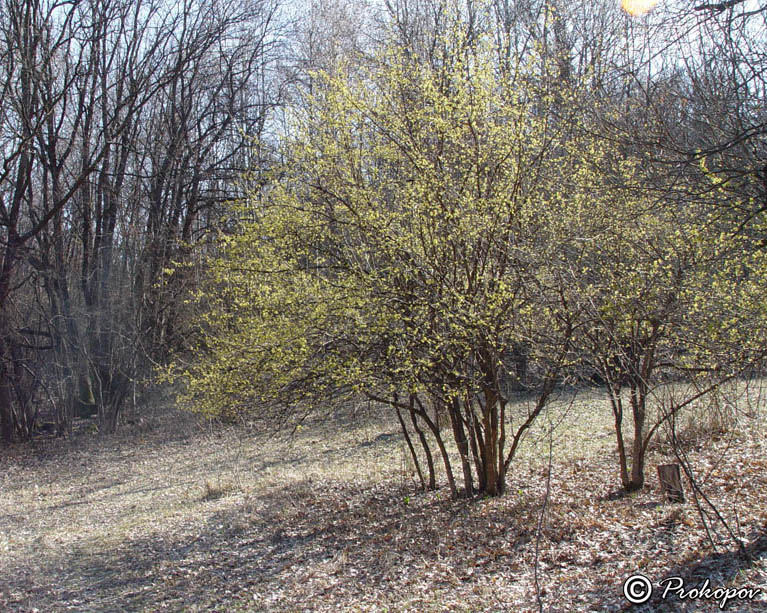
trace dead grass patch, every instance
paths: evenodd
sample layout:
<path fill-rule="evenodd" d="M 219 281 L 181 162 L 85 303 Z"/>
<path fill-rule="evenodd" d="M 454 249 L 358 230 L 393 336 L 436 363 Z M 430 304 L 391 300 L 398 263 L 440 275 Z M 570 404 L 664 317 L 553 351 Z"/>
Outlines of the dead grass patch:
<path fill-rule="evenodd" d="M 395 423 L 387 413 L 367 409 L 326 422 L 308 423 L 293 435 L 239 428 L 213 429 L 159 427 L 117 437 L 48 442 L 46 447 L 18 448 L 0 458 L 0 609 L 12 611 L 410 611 L 537 611 L 535 583 L 536 531 L 545 496 L 550 442 L 554 449 L 549 496 L 537 551 L 539 584 L 545 608 L 552 611 L 619 611 L 627 608 L 621 592 L 622 580 L 637 571 L 656 579 L 676 573 L 694 580 L 705 575 L 718 585 L 767 586 L 767 477 L 765 429 L 744 424 L 738 436 L 705 441 L 690 454 L 704 488 L 752 552 L 751 560 L 739 560 L 722 530 L 712 523 L 718 551 L 712 551 L 694 504 L 664 505 L 654 484 L 654 466 L 669 459 L 657 448 L 648 459 L 649 488 L 628 496 L 611 497 L 618 484 L 610 411 L 599 389 L 563 395 L 548 417 L 535 426 L 511 472 L 504 498 L 450 501 L 445 490 L 420 493 L 406 465 L 407 454 Z M 715 606 L 690 607 L 677 601 L 670 610 L 717 610 Z M 546 429 L 559 423 L 550 441 Z M 657 601 L 648 610 L 663 610 Z"/>
<path fill-rule="evenodd" d="M 237 487 L 232 483 L 228 481 L 223 481 L 219 480 L 206 480 L 202 488 L 202 492 L 199 499 L 204 502 L 220 499 L 237 491 Z"/>

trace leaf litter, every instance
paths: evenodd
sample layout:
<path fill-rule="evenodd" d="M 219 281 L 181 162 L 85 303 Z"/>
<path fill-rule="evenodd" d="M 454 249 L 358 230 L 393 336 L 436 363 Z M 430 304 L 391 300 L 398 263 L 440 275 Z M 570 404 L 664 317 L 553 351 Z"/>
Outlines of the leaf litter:
<path fill-rule="evenodd" d="M 152 427 L 115 436 L 41 442 L 13 449 L 0 460 L 0 611 L 539 611 L 534 571 L 537 562 L 541 605 L 545 611 L 623 611 L 632 608 L 621 593 L 624 579 L 638 572 L 654 580 L 678 574 L 692 587 L 708 578 L 714 587 L 767 587 L 767 446 L 763 418 L 742 424 L 732 437 L 712 437 L 686 451 L 705 492 L 741 538 L 750 558 L 745 559 L 713 518 L 708 521 L 717 550 L 712 549 L 687 485 L 687 503 L 664 504 L 653 473 L 655 465 L 669 461 L 668 452 L 656 445 L 648 460 L 648 486 L 632 495 L 617 495 L 617 465 L 607 412 L 590 396 L 563 421 L 551 470 L 550 491 L 542 520 L 548 468 L 542 431 L 533 437 L 511 473 L 506 494 L 499 498 L 450 501 L 446 486 L 434 492 L 419 492 L 394 419 L 370 409 L 307 423 L 291 435 L 261 427 L 204 429 L 172 409 Z M 657 596 L 640 610 L 696 611 L 719 610 L 715 601 L 659 601 Z M 766 610 L 764 597 L 753 602 L 738 602 L 736 610 Z"/>

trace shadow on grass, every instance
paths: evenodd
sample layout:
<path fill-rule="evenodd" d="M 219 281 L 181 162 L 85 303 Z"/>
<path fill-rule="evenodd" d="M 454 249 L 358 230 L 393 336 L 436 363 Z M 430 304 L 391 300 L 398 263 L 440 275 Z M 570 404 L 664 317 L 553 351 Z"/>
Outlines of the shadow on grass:
<path fill-rule="evenodd" d="M 345 482 L 316 484 L 306 480 L 250 500 L 233 510 L 211 514 L 200 531 L 193 537 L 166 539 L 160 534 L 126 541 L 109 550 L 92 545 L 85 550 L 44 553 L 9 577 L 0 578 L 0 604 L 14 610 L 142 611 L 235 610 L 296 610 L 341 607 L 353 601 L 376 603 L 389 599 L 394 603 L 423 584 L 445 589 L 476 582 L 480 576 L 485 578 L 503 571 L 514 551 L 530 542 L 528 529 L 510 530 L 508 511 L 488 509 L 480 515 L 469 501 L 448 503 L 437 494 L 405 494 L 393 481 L 358 489 Z"/>
<path fill-rule="evenodd" d="M 730 542 L 732 549 L 717 553 L 711 553 L 702 558 L 695 558 L 673 567 L 661 576 L 647 576 L 654 584 L 653 594 L 647 602 L 640 604 L 632 604 L 623 597 L 621 605 L 609 610 L 628 611 L 635 613 L 671 613 L 695 611 L 720 611 L 721 597 L 717 598 L 715 593 L 718 588 L 752 589 L 759 587 L 740 578 L 742 572 L 752 568 L 759 559 L 767 559 L 767 526 L 763 526 L 760 532 L 745 549 L 745 553 L 741 552 Z M 767 604 L 764 600 L 765 593 L 763 585 L 753 601 L 746 599 L 730 599 L 724 610 L 743 612 L 767 611 Z M 617 594 L 622 594 L 622 584 L 594 590 L 583 596 L 587 600 L 594 603 L 605 602 Z M 664 591 L 667 584 L 659 585 L 659 581 L 675 577 L 682 579 L 685 598 L 680 598 L 678 593 L 672 589 L 664 599 Z M 698 598 L 690 595 L 690 590 L 709 587 L 709 596 Z M 659 534 L 660 539 L 672 536 L 670 532 Z M 621 581 L 626 580 L 635 573 L 627 572 Z"/>
<path fill-rule="evenodd" d="M 0 578 L 0 606 L 17 611 L 157 611 L 264 611 L 380 609 L 402 610 L 525 611 L 535 609 L 535 593 L 530 582 L 538 504 L 533 500 L 445 500 L 445 492 L 416 493 L 391 480 L 358 488 L 347 482 L 305 480 L 266 491 L 226 511 L 209 512 L 201 501 L 197 512 L 208 517 L 197 529 L 184 536 L 167 537 L 161 533 L 125 541 L 110 550 L 92 543 L 86 548 L 42 554 L 10 577 Z M 552 569 L 551 553 L 542 552 L 546 610 L 621 611 L 620 584 L 598 581 L 565 608 L 545 574 Z M 715 554 L 674 569 L 666 576 L 679 575 L 692 587 L 708 577 L 715 586 L 735 579 L 744 562 L 732 554 Z M 682 609 L 677 602 L 656 600 L 636 611 L 705 610 L 698 607 Z M 570 571 L 588 570 L 598 576 L 602 568 L 570 560 Z M 755 558 L 767 550 L 767 535 L 749 546 Z M 505 590 L 521 580 L 523 600 L 513 601 Z M 432 604 L 404 605 L 431 593 Z M 440 598 L 457 598 L 460 604 L 448 605 Z"/>
<path fill-rule="evenodd" d="M 7 577 L 0 578 L 0 608 L 16 611 L 157 611 L 209 611 L 384 610 L 528 611 L 537 609 L 531 576 L 538 505 L 534 500 L 502 500 L 446 501 L 444 492 L 420 493 L 405 490 L 393 480 L 357 487 L 348 482 L 306 480 L 265 491 L 227 511 L 209 512 L 204 502 L 195 502 L 205 522 L 184 536 L 167 537 L 160 533 L 123 542 L 110 549 L 95 544 L 66 552 L 43 553 Z M 545 573 L 552 571 L 552 550 L 542 552 L 546 610 L 614 611 L 631 609 L 615 580 L 598 581 L 578 595 L 578 602 L 560 600 Z M 707 556 L 673 568 L 665 576 L 681 576 L 691 588 L 708 578 L 714 587 L 737 581 L 737 573 L 750 564 L 733 552 Z M 638 611 L 665 611 L 716 610 L 716 603 L 664 601 L 657 597 Z M 570 559 L 567 572 L 585 571 L 600 577 L 608 567 Z M 767 547 L 766 531 L 747 548 L 752 558 L 764 557 Z M 763 601 L 748 609 L 741 602 L 730 610 L 764 610 Z M 508 595 L 515 590 L 523 594 L 521 602 Z"/>
<path fill-rule="evenodd" d="M 728 586 L 738 589 L 757 587 L 738 580 L 742 572 L 749 569 L 761 558 L 767 558 L 767 526 L 763 526 L 760 533 L 747 545 L 742 552 L 734 548 L 728 551 L 710 554 L 704 558 L 674 567 L 667 573 L 666 577 L 680 577 L 683 581 L 685 590 L 701 587 L 707 580 L 712 592 L 721 587 Z M 711 609 L 716 611 L 720 608 L 715 597 L 696 602 L 688 599 L 686 603 L 671 591 L 664 601 L 662 590 L 656 589 L 652 599 L 646 605 L 646 611 L 682 611 Z M 763 599 L 753 601 L 732 599 L 726 608 L 733 611 L 766 611 L 767 605 Z"/>
<path fill-rule="evenodd" d="M 193 497 L 172 508 L 173 516 L 187 518 L 188 524 L 172 533 L 177 522 L 135 525 L 137 535 L 110 546 L 93 539 L 82 546 L 37 547 L 34 554 L 0 577 L 0 610 L 23 611 L 307 611 L 537 611 L 533 574 L 536 558 L 536 534 L 544 492 L 539 469 L 532 470 L 502 498 L 449 501 L 447 491 L 421 493 L 405 485 L 401 475 L 373 484 L 333 473 L 333 477 L 287 481 L 284 487 L 275 484 L 248 493 L 226 491 L 209 502 Z M 580 467 L 579 482 L 572 480 L 573 468 L 559 468 L 563 478 L 552 494 L 542 532 L 538 559 L 545 611 L 620 611 L 629 607 L 621 594 L 621 582 L 650 557 L 667 551 L 662 568 L 673 568 L 665 576 L 680 575 L 696 586 L 705 577 L 717 586 L 736 579 L 745 562 L 727 553 L 687 561 L 672 551 L 685 526 L 675 511 L 661 508 L 650 490 L 615 499 L 598 495 L 609 487 L 599 461 Z M 717 607 L 682 609 L 679 603 L 655 601 L 639 611 L 713 610 Z M 111 490 L 122 519 L 129 512 L 122 493 Z M 756 558 L 767 549 L 763 534 L 751 547 Z M 648 513 L 658 506 L 659 514 L 635 521 L 635 513 Z M 384 435 L 375 440 L 391 444 L 395 435 Z"/>

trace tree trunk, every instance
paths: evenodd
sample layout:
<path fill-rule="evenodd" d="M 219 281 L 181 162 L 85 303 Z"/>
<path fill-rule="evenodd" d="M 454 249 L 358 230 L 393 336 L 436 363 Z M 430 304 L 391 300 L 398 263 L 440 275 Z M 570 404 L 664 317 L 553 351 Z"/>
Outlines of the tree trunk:
<path fill-rule="evenodd" d="M 474 413 L 470 395 L 468 393 L 464 399 L 464 411 L 466 416 L 468 429 L 469 433 L 468 438 L 478 480 L 478 487 L 479 491 L 484 491 L 484 472 L 482 468 L 479 450 L 477 431 L 477 421 Z"/>
<path fill-rule="evenodd" d="M 483 457 L 483 464 L 485 479 L 485 488 L 484 493 L 490 496 L 495 496 L 501 493 L 499 488 L 498 479 L 498 458 L 497 453 L 498 433 L 498 415 L 497 396 L 492 389 L 486 386 L 484 390 L 484 395 L 485 405 L 483 409 L 484 448 Z"/>
<path fill-rule="evenodd" d="M 473 479 L 469 455 L 469 448 L 467 439 L 460 410 L 458 398 L 453 398 L 450 403 L 449 407 L 449 411 L 453 432 L 460 456 L 464 478 L 465 494 L 468 497 L 472 497 L 474 493 Z"/>
<path fill-rule="evenodd" d="M 425 434 L 418 424 L 414 405 L 415 403 L 415 397 L 411 394 L 410 403 L 410 415 L 413 426 L 417 433 L 426 457 L 427 467 L 429 472 L 428 489 L 431 490 L 436 490 L 436 476 L 434 462 L 431 450 L 430 449 Z"/>
<path fill-rule="evenodd" d="M 614 416 L 615 430 L 619 459 L 619 465 L 621 481 L 622 486 L 628 489 L 630 482 L 628 468 L 628 463 L 625 444 L 622 431 L 623 408 L 622 401 L 620 397 L 620 389 L 616 389 L 610 388 L 609 395 Z"/>
<path fill-rule="evenodd" d="M 645 449 L 642 443 L 642 438 L 634 439 L 632 454 L 632 463 L 631 478 L 626 488 L 629 491 L 633 491 L 641 489 L 644 484 L 644 461 Z"/>
<path fill-rule="evenodd" d="M 441 434 L 434 421 L 430 419 L 427 413 L 424 411 L 418 413 L 424 420 L 434 435 L 445 465 L 446 475 L 451 493 L 451 497 L 454 499 L 458 499 L 458 492 L 456 487 L 448 452 L 447 451 L 441 437 Z"/>
<path fill-rule="evenodd" d="M 14 435 L 14 427 L 13 410 L 10 389 L 10 378 L 4 365 L 5 357 L 3 354 L 3 342 L 0 338 L 0 436 L 5 443 L 9 443 L 13 441 Z"/>
<path fill-rule="evenodd" d="M 400 408 L 396 403 L 395 406 L 397 417 L 403 432 L 404 437 L 412 458 L 415 468 L 417 472 L 422 489 L 426 491 L 426 484 L 423 473 L 421 469 L 419 460 L 413 445 L 405 423 L 402 417 Z M 395 403 L 398 402 L 395 394 Z"/>
<path fill-rule="evenodd" d="M 646 412 L 645 401 L 646 397 L 641 383 L 632 386 L 631 393 L 631 401 L 634 426 L 634 439 L 632 447 L 632 463 L 631 478 L 626 488 L 629 491 L 634 491 L 642 488 L 644 484 L 644 460 L 646 447 L 644 439 L 644 429 Z"/>
<path fill-rule="evenodd" d="M 12 277 L 18 251 L 18 241 L 16 232 L 14 228 L 9 228 L 8 233 L 9 237 L 0 261 L 0 436 L 5 443 L 13 442 L 15 426 L 11 382 L 12 375 L 10 366 L 12 358 L 10 345 L 13 341 L 6 306 L 12 283 Z"/>

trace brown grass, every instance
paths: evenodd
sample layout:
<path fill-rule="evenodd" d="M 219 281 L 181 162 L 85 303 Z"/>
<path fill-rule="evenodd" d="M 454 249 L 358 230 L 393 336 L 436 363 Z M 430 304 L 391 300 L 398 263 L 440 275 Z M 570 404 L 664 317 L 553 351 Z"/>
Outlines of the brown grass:
<path fill-rule="evenodd" d="M 695 504 L 664 505 L 656 488 L 655 465 L 669 460 L 661 444 L 654 449 L 648 463 L 648 488 L 629 496 L 617 497 L 616 451 L 608 405 L 600 390 L 563 395 L 527 439 L 502 498 L 451 502 L 444 487 L 437 492 L 419 493 L 395 422 L 387 413 L 366 407 L 325 422 L 310 422 L 292 435 L 261 429 L 200 427 L 191 417 L 168 410 L 163 418 L 116 437 L 78 437 L 71 441 L 44 440 L 0 454 L 0 611 L 519 611 L 538 610 L 534 574 L 537 539 L 539 583 L 544 611 L 616 611 L 628 608 L 620 590 L 624 579 L 638 570 L 655 580 L 676 573 L 693 583 L 708 577 L 713 585 L 767 587 L 767 444 L 762 411 L 739 414 L 737 435 L 699 436 L 689 453 L 705 491 L 751 550 L 752 560 L 739 559 L 723 531 L 714 523 L 717 552 L 710 547 Z M 645 606 L 652 610 L 717 610 L 715 603 L 674 601 Z M 536 538 L 545 496 L 550 443 L 553 451 L 550 493 Z M 750 606 L 763 611 L 765 600 Z"/>

